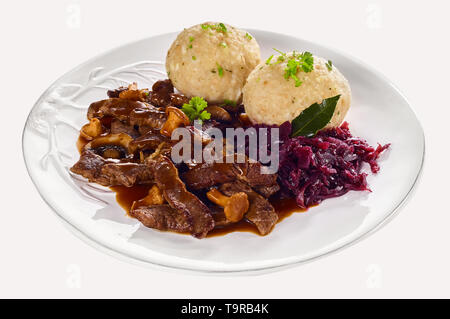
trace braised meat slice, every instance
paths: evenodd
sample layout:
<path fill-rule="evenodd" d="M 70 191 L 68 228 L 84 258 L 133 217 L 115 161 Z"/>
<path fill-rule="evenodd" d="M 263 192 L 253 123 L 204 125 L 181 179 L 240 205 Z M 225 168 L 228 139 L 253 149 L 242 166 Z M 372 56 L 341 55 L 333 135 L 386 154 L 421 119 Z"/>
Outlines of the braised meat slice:
<path fill-rule="evenodd" d="M 109 177 L 109 186 L 116 185 L 123 185 L 127 187 L 130 187 L 136 184 L 145 184 L 153 182 L 153 176 L 152 172 L 145 164 L 135 163 L 130 162 L 128 163 L 107 163 L 102 167 L 101 174 Z"/>
<path fill-rule="evenodd" d="M 193 230 L 191 217 L 184 214 L 180 214 L 179 212 L 168 205 L 140 205 L 138 200 L 135 205 L 131 208 L 130 213 L 131 216 L 139 220 L 144 226 L 164 231 L 172 231 L 184 233 L 192 233 Z"/>
<path fill-rule="evenodd" d="M 183 174 L 183 179 L 190 188 L 194 190 L 209 188 L 213 186 L 237 180 L 243 181 L 265 197 L 269 197 L 278 191 L 279 187 L 277 183 L 277 174 L 263 174 L 265 167 L 258 162 L 252 162 L 247 159 L 246 163 L 207 163 L 194 166 L 188 171 Z"/>
<path fill-rule="evenodd" d="M 239 179 L 248 183 L 251 187 L 260 186 L 266 186 L 273 185 L 277 184 L 277 174 L 270 174 L 267 167 L 263 166 L 261 163 L 249 160 L 244 163 L 240 164 L 236 164 L 242 169 L 244 173 Z"/>
<path fill-rule="evenodd" d="M 101 171 L 103 166 L 109 161 L 91 151 L 84 151 L 81 155 L 79 160 L 70 169 L 71 172 L 78 174 L 86 178 L 91 182 L 94 182 L 106 186 L 110 185 L 110 181 L 109 177 L 102 175 Z"/>
<path fill-rule="evenodd" d="M 231 163 L 215 163 L 206 163 L 195 166 L 191 169 L 182 174 L 182 178 L 190 188 L 194 190 L 198 190 L 212 187 L 212 186 L 236 180 L 238 175 L 240 175 L 242 172 Z"/>
<path fill-rule="evenodd" d="M 171 144 L 171 140 L 168 138 L 151 129 L 149 129 L 146 133 L 135 139 L 131 142 L 130 143 L 130 147 L 134 150 L 140 150 L 144 151 L 149 150 L 154 150 L 162 143 L 167 143 L 168 145 Z"/>
<path fill-rule="evenodd" d="M 89 120 L 95 117 L 97 118 L 101 118 L 106 116 L 110 116 L 123 121 L 128 121 L 128 116 L 130 115 L 131 111 L 137 108 L 149 108 L 149 105 L 143 102 L 130 100 L 126 99 L 116 98 L 111 98 L 104 100 L 98 101 L 91 104 L 88 109 L 87 116 Z"/>
<path fill-rule="evenodd" d="M 139 136 L 139 132 L 133 126 L 123 122 L 117 119 L 112 119 L 111 124 L 110 130 L 111 134 L 125 133 L 132 137 L 133 138 L 135 138 Z"/>
<path fill-rule="evenodd" d="M 153 177 L 152 172 L 147 165 L 143 164 L 128 162 L 117 162 L 106 159 L 90 150 L 85 150 L 81 155 L 79 161 L 70 169 L 73 173 L 78 174 L 86 178 L 91 182 L 94 182 L 106 186 L 123 185 L 127 187 L 130 187 L 137 184 L 149 183 L 153 181 Z"/>
<path fill-rule="evenodd" d="M 253 189 L 260 194 L 266 198 L 268 198 L 279 191 L 280 189 L 280 185 L 279 187 L 278 183 L 274 183 L 276 184 L 268 185 L 254 186 Z"/>
<path fill-rule="evenodd" d="M 215 223 L 215 227 L 222 227 L 232 224 L 234 223 L 227 219 L 223 208 L 215 205 L 210 205 L 209 207 L 213 217 Z"/>
<path fill-rule="evenodd" d="M 155 129 L 160 129 L 166 120 L 167 117 L 164 111 L 144 102 L 119 98 L 111 98 L 109 99 L 103 100 L 93 103 L 89 106 L 87 115 L 88 119 L 110 117 L 117 119 L 132 126 L 136 125 L 138 126 L 145 125 Z"/>
<path fill-rule="evenodd" d="M 160 109 L 151 106 L 149 107 L 141 107 L 133 109 L 129 114 L 128 120 L 130 125 L 145 126 L 149 127 L 153 129 L 160 130 L 163 125 L 167 119 L 166 113 Z"/>
<path fill-rule="evenodd" d="M 164 197 L 171 207 L 186 216 L 191 216 L 193 224 L 192 235 L 198 238 L 204 238 L 210 230 L 214 228 L 214 222 L 209 209 L 200 199 L 186 189 L 185 185 L 179 177 L 177 168 L 173 164 L 170 159 L 164 156 L 159 156 L 153 159 L 149 158 L 145 161 L 152 169 L 156 184 L 163 193 Z"/>
<path fill-rule="evenodd" d="M 247 194 L 250 205 L 248 210 L 245 216 L 245 218 L 251 222 L 256 226 L 258 230 L 261 235 L 265 235 L 269 233 L 272 229 L 278 220 L 278 216 L 275 211 L 274 208 L 265 198 L 254 191 L 249 186 L 242 182 L 236 181 L 237 182 L 223 184 L 218 188 L 224 195 L 231 196 L 238 192 L 244 192 Z"/>

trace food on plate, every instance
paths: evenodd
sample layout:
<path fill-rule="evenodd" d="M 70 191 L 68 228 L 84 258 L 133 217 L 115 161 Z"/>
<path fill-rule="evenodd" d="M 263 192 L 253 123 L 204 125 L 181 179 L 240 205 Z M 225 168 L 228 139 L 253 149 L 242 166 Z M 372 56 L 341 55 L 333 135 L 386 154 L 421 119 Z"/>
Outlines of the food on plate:
<path fill-rule="evenodd" d="M 280 159 L 278 175 L 278 180 L 283 198 L 289 198 L 294 197 L 299 208 L 306 208 L 316 205 L 326 199 L 341 196 L 351 190 L 362 191 L 370 191 L 366 181 L 367 174 L 361 170 L 363 164 L 367 163 L 374 174 L 379 171 L 377 160 L 382 152 L 388 148 L 390 144 L 382 145 L 375 147 L 370 146 L 365 140 L 352 136 L 348 123 L 344 122 L 341 126 L 321 130 L 313 137 L 298 136 L 292 137 L 292 126 L 288 121 L 280 126 L 281 134 L 281 144 L 279 154 Z M 268 126 L 258 124 L 257 129 Z"/>
<path fill-rule="evenodd" d="M 187 28 L 179 34 L 167 53 L 166 66 L 168 76 L 177 90 L 189 97 L 200 96 L 212 103 L 222 103 L 226 101 L 240 102 L 243 87 L 248 75 L 260 62 L 260 48 L 254 37 L 247 32 L 223 23 L 207 22 Z"/>
<path fill-rule="evenodd" d="M 327 127 L 335 127 L 341 124 L 350 106 L 351 100 L 351 90 L 347 80 L 332 62 L 307 52 L 298 52 L 294 51 L 289 53 L 282 52 L 278 55 L 273 55 L 259 65 L 251 72 L 243 89 L 243 103 L 247 114 L 254 123 L 275 124 L 279 125 L 287 121 L 291 121 L 307 108 L 314 103 L 319 103 L 324 99 L 334 96 L 341 95 L 335 112 Z"/>
<path fill-rule="evenodd" d="M 341 196 L 349 191 L 369 191 L 364 166 L 368 166 L 373 173 L 380 171 L 377 160 L 390 144 L 371 147 L 365 140 L 352 136 L 347 121 L 341 124 L 350 105 L 351 95 L 348 82 L 331 62 L 306 52 L 281 53 L 270 57 L 251 73 L 244 88 L 243 105 L 240 100 L 242 86 L 251 70 L 259 61 L 259 48 L 254 38 L 249 34 L 222 23 L 206 23 L 183 31 L 169 50 L 167 68 L 170 79 L 159 80 L 149 89 L 141 89 L 134 83 L 107 92 L 108 98 L 91 103 L 87 111 L 87 123 L 81 127 L 79 140 L 80 158 L 70 169 L 72 173 L 83 176 L 90 182 L 109 187 L 116 192 L 118 201 L 127 211 L 128 215 L 140 221 L 144 226 L 158 230 L 190 234 L 198 239 L 239 230 L 249 230 L 260 235 L 268 235 L 277 223 L 293 212 L 304 211 L 328 198 Z M 179 153 L 180 130 L 188 141 Z M 211 73 L 211 64 L 229 67 Z M 214 155 L 212 160 L 197 157 L 197 153 Z M 259 153 L 252 153 L 252 145 L 256 141 Z M 269 162 L 261 152 L 266 149 Z M 185 56 L 196 53 L 194 60 Z M 211 144 L 224 147 L 210 149 Z M 240 133 L 228 137 L 227 132 Z"/>

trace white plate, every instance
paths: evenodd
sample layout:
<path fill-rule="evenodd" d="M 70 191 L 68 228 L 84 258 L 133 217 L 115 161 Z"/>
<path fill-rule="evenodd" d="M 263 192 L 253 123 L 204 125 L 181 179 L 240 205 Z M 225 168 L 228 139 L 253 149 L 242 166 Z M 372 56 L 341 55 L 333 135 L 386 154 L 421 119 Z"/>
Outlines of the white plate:
<path fill-rule="evenodd" d="M 123 255 L 137 261 L 172 268 L 216 273 L 243 272 L 257 272 L 305 262 L 347 246 L 377 228 L 397 210 L 411 191 L 420 173 L 424 157 L 424 135 L 419 122 L 406 100 L 392 84 L 376 71 L 351 57 L 320 45 L 292 37 L 258 30 L 250 30 L 261 46 L 263 59 L 270 55 L 274 47 L 284 51 L 307 50 L 331 60 L 349 80 L 353 95 L 352 107 L 346 119 L 354 135 L 363 137 L 371 144 L 391 142 L 392 146 L 380 159 L 381 171 L 376 175 L 369 175 L 368 181 L 373 192 L 351 192 L 342 197 L 328 200 L 304 213 L 294 214 L 277 225 L 268 236 L 262 237 L 249 233 L 241 232 L 200 240 L 187 236 L 145 228 L 136 220 L 129 218 L 116 202 L 114 194 L 106 188 L 87 183 L 81 178 L 71 175 L 68 169 L 79 157 L 75 144 L 79 129 L 86 121 L 86 109 L 91 102 L 105 98 L 107 89 L 135 81 L 142 87 L 150 87 L 155 80 L 165 78 L 163 63 L 167 49 L 175 37 L 175 33 L 161 35 L 122 46 L 86 62 L 58 79 L 37 101 L 30 114 L 24 129 L 23 140 L 24 157 L 31 177 L 41 195 L 51 208 L 79 234 L 95 246 L 119 256 Z"/>

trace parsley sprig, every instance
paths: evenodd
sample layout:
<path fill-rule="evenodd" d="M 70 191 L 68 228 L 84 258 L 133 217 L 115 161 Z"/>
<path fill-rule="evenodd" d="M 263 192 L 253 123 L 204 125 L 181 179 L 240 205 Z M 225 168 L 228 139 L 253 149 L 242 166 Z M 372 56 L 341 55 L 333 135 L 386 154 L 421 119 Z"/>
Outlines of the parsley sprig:
<path fill-rule="evenodd" d="M 292 78 L 295 82 L 296 87 L 301 86 L 302 82 L 297 76 L 298 72 L 302 71 L 306 73 L 311 72 L 314 68 L 314 59 L 311 53 L 306 51 L 302 53 L 298 53 L 294 51 L 291 55 L 289 55 L 276 49 L 273 49 L 280 54 L 275 62 L 271 62 L 273 55 L 266 61 L 266 65 L 278 64 L 287 60 L 287 64 L 285 70 L 284 77 L 287 81 Z"/>
<path fill-rule="evenodd" d="M 183 104 L 182 109 L 183 112 L 187 115 L 191 122 L 195 120 L 199 120 L 202 124 L 203 120 L 207 120 L 211 118 L 211 114 L 204 109 L 207 107 L 207 103 L 203 98 L 199 97 L 192 97 L 189 102 L 187 105 L 187 103 Z"/>

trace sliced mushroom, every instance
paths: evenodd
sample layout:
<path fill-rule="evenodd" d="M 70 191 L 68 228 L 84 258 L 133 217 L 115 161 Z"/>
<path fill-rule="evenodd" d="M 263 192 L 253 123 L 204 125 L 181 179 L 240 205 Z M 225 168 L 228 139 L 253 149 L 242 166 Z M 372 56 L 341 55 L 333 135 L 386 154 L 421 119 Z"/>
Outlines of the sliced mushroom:
<path fill-rule="evenodd" d="M 139 200 L 134 202 L 132 207 L 131 209 L 132 211 L 134 207 L 141 206 L 162 205 L 165 201 L 162 193 L 160 189 L 155 185 L 153 185 L 150 189 L 147 196 Z"/>
<path fill-rule="evenodd" d="M 212 189 L 206 194 L 209 200 L 218 205 L 224 208 L 224 212 L 227 219 L 232 222 L 238 222 L 243 218 L 249 207 L 249 203 L 247 194 L 243 192 L 236 193 L 229 197 L 226 196 L 216 189 Z"/>
<path fill-rule="evenodd" d="M 84 138 L 90 141 L 96 137 L 100 136 L 102 133 L 102 125 L 99 119 L 95 118 L 92 118 L 88 124 L 86 124 L 82 127 L 80 131 L 80 135 Z"/>
<path fill-rule="evenodd" d="M 132 154 L 130 148 L 130 144 L 133 140 L 132 137 L 127 134 L 123 133 L 117 134 L 110 134 L 103 136 L 98 137 L 94 139 L 90 142 L 83 148 L 90 149 L 99 155 L 105 158 L 112 158 L 117 159 L 124 158 Z"/>
<path fill-rule="evenodd" d="M 139 90 L 136 83 L 135 82 L 129 85 L 127 90 L 124 90 L 119 93 L 119 98 L 136 101 L 142 101 L 142 102 L 146 101 L 146 100 L 149 95 L 149 90 L 147 89 L 143 89 Z"/>
<path fill-rule="evenodd" d="M 180 109 L 173 107 L 170 106 L 166 108 L 166 114 L 168 114 L 168 117 L 166 121 L 163 125 L 160 131 L 161 134 L 167 136 L 167 137 L 171 137 L 172 132 L 177 128 L 182 125 L 189 125 L 190 121 L 186 114 Z"/>
<path fill-rule="evenodd" d="M 216 120 L 226 122 L 230 122 L 232 119 L 230 114 L 223 108 L 219 106 L 215 105 L 211 105 L 206 108 L 206 111 L 210 113 L 211 114 L 211 118 Z"/>

